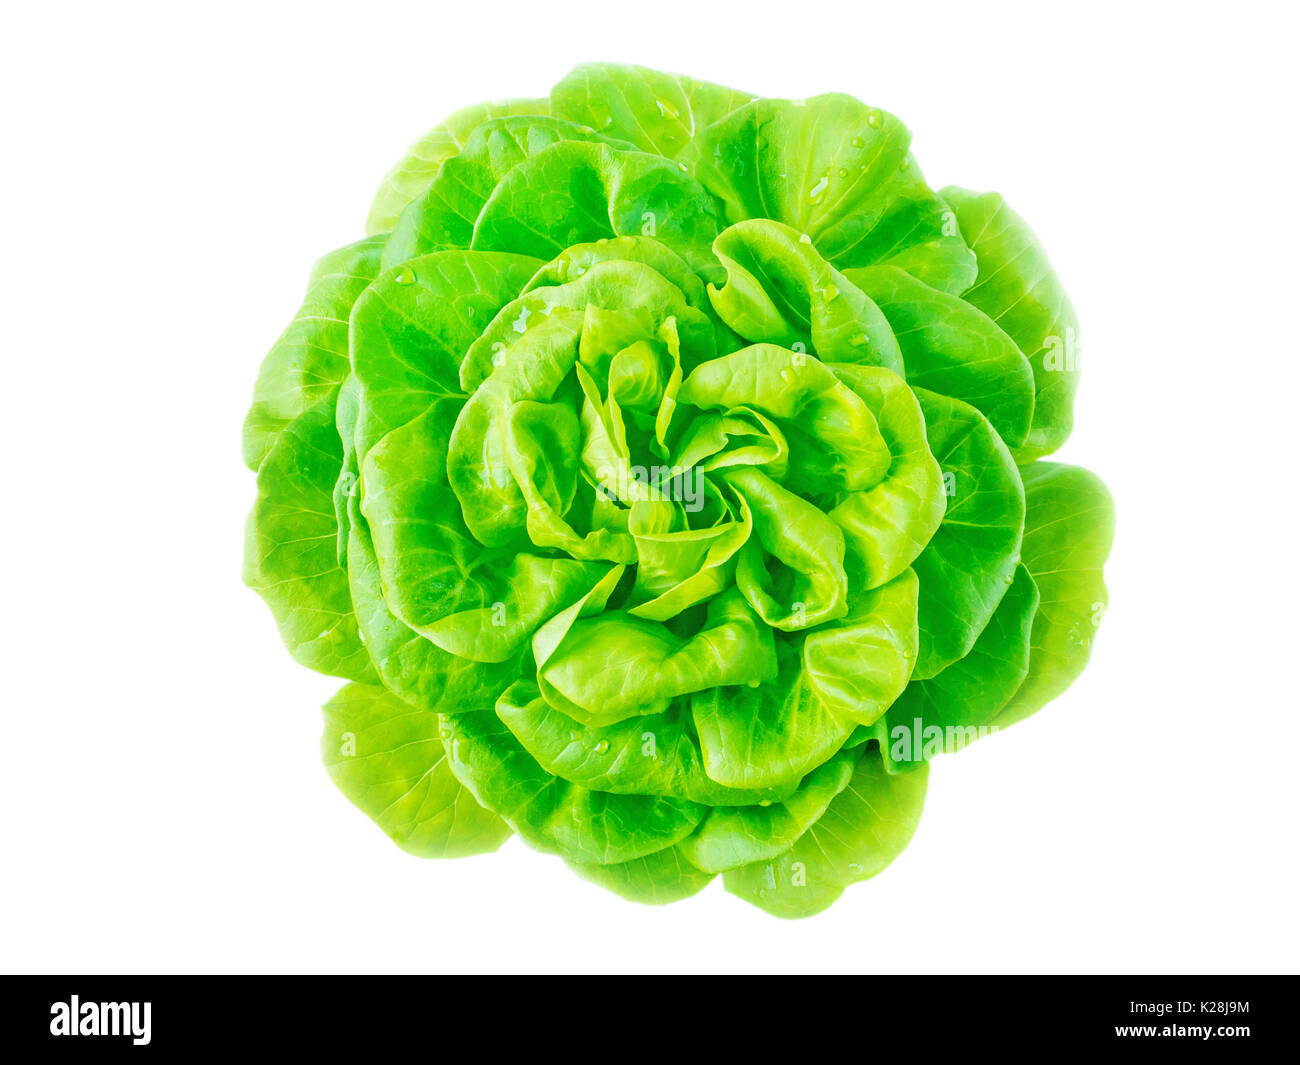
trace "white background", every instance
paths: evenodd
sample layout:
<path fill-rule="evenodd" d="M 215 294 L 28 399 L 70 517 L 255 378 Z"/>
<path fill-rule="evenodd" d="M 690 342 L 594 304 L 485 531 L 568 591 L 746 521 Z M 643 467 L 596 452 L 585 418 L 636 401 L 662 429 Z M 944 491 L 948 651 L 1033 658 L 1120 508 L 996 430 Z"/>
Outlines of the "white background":
<path fill-rule="evenodd" d="M 1297 970 L 1296 532 L 1298 375 L 1295 32 L 1281 4 L 1086 4 L 652 3 L 551 1 L 517 6 L 470 4 L 23 5 L 0 32 L 5 161 L 1 176 L 4 381 L 4 712 L 0 740 L 0 967 L 20 971 L 856 971 L 1236 972 Z M 782 923 L 711 886 L 695 899 L 659 910 L 623 902 L 514 840 L 495 856 L 425 863 L 401 853 L 335 790 L 317 761 L 318 707 L 337 685 L 292 664 L 262 603 L 239 583 L 242 523 L 255 486 L 239 460 L 239 429 L 260 358 L 296 307 L 315 256 L 359 236 L 373 189 L 407 143 L 459 105 L 510 95 L 541 95 L 577 61 L 638 61 L 778 97 L 844 90 L 901 115 L 931 183 L 1000 189 L 1040 233 L 1081 314 L 1086 361 L 1075 434 L 1060 456 L 1099 471 L 1118 501 L 1118 536 L 1107 573 L 1113 601 L 1085 677 L 1034 720 L 937 763 L 919 836 L 893 867 L 812 920 Z"/>

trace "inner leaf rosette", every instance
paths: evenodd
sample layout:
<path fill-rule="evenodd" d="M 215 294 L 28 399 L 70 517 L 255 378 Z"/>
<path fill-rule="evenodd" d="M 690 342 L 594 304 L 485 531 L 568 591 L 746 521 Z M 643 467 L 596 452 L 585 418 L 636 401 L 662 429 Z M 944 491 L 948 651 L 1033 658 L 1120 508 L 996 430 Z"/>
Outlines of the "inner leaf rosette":
<path fill-rule="evenodd" d="M 1114 524 L 1106 489 L 1086 470 L 1040 461 L 1068 436 L 1077 371 L 1074 314 L 1034 235 L 999 197 L 926 185 L 898 119 L 843 95 L 772 101 L 644 68 L 578 67 L 545 98 L 466 109 L 426 135 L 386 179 L 370 215 L 373 234 L 320 260 L 300 311 L 266 358 L 245 428 L 245 459 L 259 477 L 247 538 L 246 579 L 270 604 L 290 652 L 304 665 L 351 681 L 325 708 L 324 759 L 339 788 L 409 852 L 430 857 L 491 851 L 512 833 L 627 898 L 660 903 L 691 895 L 720 873 L 728 890 L 782 917 L 815 913 L 899 855 L 918 824 L 930 758 L 1035 712 L 1081 672 L 1106 600 L 1101 575 Z"/>

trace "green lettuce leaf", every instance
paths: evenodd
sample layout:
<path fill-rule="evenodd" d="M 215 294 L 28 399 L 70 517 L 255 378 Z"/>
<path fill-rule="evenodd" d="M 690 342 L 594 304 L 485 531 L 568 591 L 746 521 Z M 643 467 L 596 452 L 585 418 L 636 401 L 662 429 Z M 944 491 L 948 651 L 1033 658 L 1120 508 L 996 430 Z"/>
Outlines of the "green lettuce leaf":
<path fill-rule="evenodd" d="M 822 814 L 789 848 L 775 857 L 734 868 L 723 874 L 727 890 L 779 917 L 804 917 L 821 911 L 834 902 L 848 885 L 875 876 L 905 848 L 918 826 L 926 789 L 928 765 L 907 774 L 887 774 L 876 745 L 869 745 L 858 754 L 851 778 Z"/>
<path fill-rule="evenodd" d="M 327 770 L 340 791 L 384 830 L 401 848 L 419 857 L 459 857 L 494 851 L 512 834 L 508 824 L 478 804 L 450 771 L 439 733 L 438 715 L 406 705 L 382 687 L 350 683 L 325 705 L 321 750 Z"/>

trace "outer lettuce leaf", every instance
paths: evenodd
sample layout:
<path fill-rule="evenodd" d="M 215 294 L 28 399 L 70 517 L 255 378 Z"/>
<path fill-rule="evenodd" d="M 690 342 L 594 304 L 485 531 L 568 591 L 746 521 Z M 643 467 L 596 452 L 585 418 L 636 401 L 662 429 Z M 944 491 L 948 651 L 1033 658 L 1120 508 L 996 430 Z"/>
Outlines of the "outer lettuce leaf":
<path fill-rule="evenodd" d="M 937 290 L 892 266 L 849 271 L 847 275 L 867 293 L 882 310 L 901 347 L 908 383 L 968 403 L 984 414 L 1005 443 L 1012 448 L 1023 442 L 1029 429 L 1034 403 L 1034 378 L 1028 364 L 1013 340 L 992 322 L 961 299 Z"/>
<path fill-rule="evenodd" d="M 707 816 L 695 833 L 677 846 L 693 866 L 712 874 L 774 858 L 791 847 L 824 813 L 834 798 L 847 786 L 852 775 L 855 756 L 850 752 L 841 752 L 813 770 L 800 784 L 799 789 L 781 802 L 739 807 L 717 807 Z"/>
<path fill-rule="evenodd" d="M 803 101 L 753 100 L 702 132 L 683 155 L 703 185 L 721 201 L 727 222 L 768 218 L 807 234 L 822 256 L 839 268 L 884 264 L 896 265 L 958 294 L 974 280 L 975 263 L 945 203 L 927 187 L 908 151 L 911 135 L 897 118 L 844 95 L 830 94 Z"/>
<path fill-rule="evenodd" d="M 1023 469 L 1027 506 L 1022 560 L 1038 587 L 1041 602 L 1033 621 L 1028 678 L 995 721 L 1004 727 L 1032 714 L 1066 690 L 1087 665 L 1095 633 L 1109 601 L 1101 572 L 1114 536 L 1114 510 L 1110 494 L 1098 478 L 1085 469 L 1041 461 Z"/>
<path fill-rule="evenodd" d="M 678 75 L 663 73 L 643 67 L 592 63 L 575 68 L 551 90 L 551 106 L 554 114 L 633 143 L 639 150 L 670 158 L 677 157 L 700 131 L 753 98 L 749 94 Z"/>
<path fill-rule="evenodd" d="M 1028 570 L 1019 565 L 1011 585 L 969 653 L 929 679 L 912 682 L 873 730 L 890 771 L 926 760 L 934 754 L 957 751 L 997 724 L 999 713 L 1021 686 L 1029 670 L 1030 632 L 1039 603 L 1039 592 Z"/>
<path fill-rule="evenodd" d="M 324 730 L 321 741 L 323 759 L 332 779 L 349 800 L 368 815 L 404 850 L 421 857 L 462 857 L 496 850 L 512 831 L 499 817 L 480 806 L 447 768 L 447 757 L 438 734 L 438 714 L 410 707 L 381 687 L 351 683 L 324 706 Z"/>
<path fill-rule="evenodd" d="M 256 385 L 253 404 L 245 420 L 243 444 L 244 462 L 256 471 L 281 434 L 292 421 L 333 394 L 350 372 L 348 333 L 349 314 L 358 297 L 377 275 L 383 241 L 371 238 L 343 247 L 321 258 L 313 268 L 304 304 L 263 361 Z"/>
<path fill-rule="evenodd" d="M 509 99 L 502 101 L 471 106 L 457 111 L 425 134 L 410 147 L 405 155 L 386 175 L 371 206 L 366 228 L 367 234 L 386 234 L 392 231 L 403 210 L 429 186 L 444 162 L 458 154 L 474 130 L 483 122 L 509 115 L 547 115 L 550 102 L 543 99 Z"/>
<path fill-rule="evenodd" d="M 962 293 L 964 299 L 980 310 L 1012 338 L 1029 361 L 1033 373 L 1035 393 L 1032 425 L 1023 443 L 1009 440 L 1016 448 L 1015 458 L 1022 463 L 1047 455 L 1059 448 L 1069 435 L 1073 422 L 1073 399 L 1078 386 L 1078 322 L 1073 308 L 1035 234 L 998 194 L 976 194 L 953 186 L 942 191 L 956 212 L 961 229 L 977 256 L 980 271 L 972 287 Z"/>
<path fill-rule="evenodd" d="M 787 918 L 808 916 L 826 909 L 850 884 L 875 876 L 905 848 L 917 828 L 925 794 L 929 766 L 923 766 L 911 773 L 892 775 L 886 772 L 875 744 L 862 748 L 847 786 L 832 800 L 825 813 L 788 849 L 772 859 L 746 865 L 724 872 L 725 889 L 774 915 Z"/>
<path fill-rule="evenodd" d="M 349 593 L 347 573 L 340 567 L 338 556 L 338 526 L 332 493 L 342 465 L 342 448 L 334 422 L 334 396 L 332 392 L 282 430 L 258 471 L 258 497 L 247 522 L 243 580 L 269 604 L 289 653 L 300 663 L 322 673 L 368 683 L 378 680 L 361 640 Z"/>
<path fill-rule="evenodd" d="M 645 904 L 658 905 L 679 901 L 699 892 L 713 879 L 714 874 L 702 871 L 685 858 L 682 846 L 667 848 L 630 861 L 603 865 L 585 864 L 569 861 L 570 867 L 581 876 L 629 900 Z"/>
<path fill-rule="evenodd" d="M 459 154 L 445 162 L 432 182 L 401 215 L 384 249 L 385 266 L 400 263 L 431 251 L 470 247 L 474 239 L 475 227 L 482 210 L 501 181 L 520 164 L 556 144 L 571 141 L 609 143 L 608 139 L 573 123 L 538 115 L 501 117 L 478 126 L 468 138 Z"/>
<path fill-rule="evenodd" d="M 512 169 L 495 188 L 475 223 L 473 247 L 484 250 L 509 250 L 550 260 L 572 245 L 616 236 L 651 235 L 693 262 L 703 261 L 719 229 L 712 201 L 702 187 L 678 165 L 657 156 L 600 145 L 569 141 L 552 145 Z"/>

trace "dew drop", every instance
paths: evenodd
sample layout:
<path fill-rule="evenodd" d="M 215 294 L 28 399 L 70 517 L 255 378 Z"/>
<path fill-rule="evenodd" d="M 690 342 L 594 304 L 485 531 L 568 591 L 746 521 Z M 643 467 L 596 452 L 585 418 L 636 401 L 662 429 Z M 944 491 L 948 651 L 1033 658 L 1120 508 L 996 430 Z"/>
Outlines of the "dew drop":
<path fill-rule="evenodd" d="M 837 169 L 837 176 L 841 178 L 847 177 L 848 173 L 846 168 L 841 167 Z"/>
<path fill-rule="evenodd" d="M 829 184 L 829 175 L 823 175 L 819 181 L 813 186 L 809 193 L 809 202 L 815 205 L 819 203 L 825 192 Z"/>
<path fill-rule="evenodd" d="M 415 275 L 413 270 L 409 267 L 403 265 L 394 276 L 394 281 L 399 285 L 409 285 L 415 282 Z"/>
<path fill-rule="evenodd" d="M 855 148 L 861 148 L 865 147 L 865 141 L 860 137 L 853 137 L 850 143 Z"/>
<path fill-rule="evenodd" d="M 854 875 L 860 875 L 863 871 L 863 866 L 857 863 L 849 863 L 847 867 L 849 872 Z"/>
<path fill-rule="evenodd" d="M 759 801 L 758 805 L 762 807 L 768 807 L 772 805 L 772 800 L 768 799 L 763 799 Z"/>
<path fill-rule="evenodd" d="M 610 745 L 608 741 L 603 739 L 596 743 L 593 751 L 597 754 L 602 755 L 608 752 Z"/>
<path fill-rule="evenodd" d="M 868 125 L 877 129 L 881 127 L 883 120 L 881 111 L 873 109 L 868 113 L 867 120 Z"/>
<path fill-rule="evenodd" d="M 801 233 L 798 239 L 801 244 L 811 245 L 812 241 L 809 235 L 805 233 Z"/>

